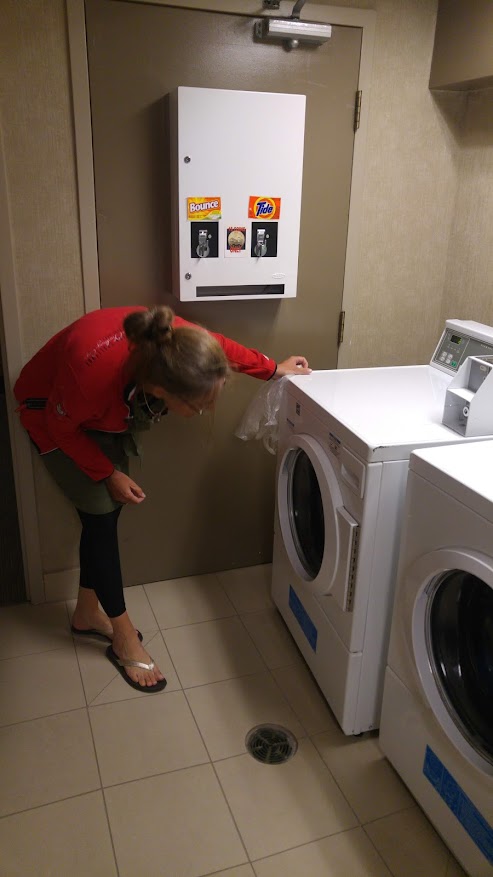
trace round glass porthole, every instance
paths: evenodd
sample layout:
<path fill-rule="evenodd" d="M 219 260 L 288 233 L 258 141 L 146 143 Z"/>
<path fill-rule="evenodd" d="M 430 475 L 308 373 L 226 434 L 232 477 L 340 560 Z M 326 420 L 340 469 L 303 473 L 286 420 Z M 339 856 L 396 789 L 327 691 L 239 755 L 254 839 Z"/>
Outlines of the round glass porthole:
<path fill-rule="evenodd" d="M 320 488 L 315 470 L 307 454 L 301 449 L 292 452 L 289 471 L 288 486 L 288 510 L 290 526 L 293 540 L 300 562 L 310 578 L 315 579 L 319 573 L 324 555 L 325 539 L 325 529 L 323 503 Z"/>
<path fill-rule="evenodd" d="M 484 758 L 493 765 L 493 589 L 474 575 L 457 569 L 445 573 L 439 577 L 429 598 L 426 621 L 426 636 L 428 652 L 438 690 L 450 716 L 470 745 Z"/>

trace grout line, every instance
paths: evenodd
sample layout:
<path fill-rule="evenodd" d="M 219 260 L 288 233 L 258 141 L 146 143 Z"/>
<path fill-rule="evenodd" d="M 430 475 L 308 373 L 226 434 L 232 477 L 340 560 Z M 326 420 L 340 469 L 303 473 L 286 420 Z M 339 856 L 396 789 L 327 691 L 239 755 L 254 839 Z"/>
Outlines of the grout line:
<path fill-rule="evenodd" d="M 78 671 L 79 673 L 80 681 L 86 704 L 85 709 L 88 710 L 88 702 L 85 688 L 84 683 L 83 676 L 79 659 L 78 649 L 76 648 L 74 642 L 74 647 L 77 664 Z"/>
<path fill-rule="evenodd" d="M 250 860 L 247 862 L 238 863 L 229 867 L 225 869 L 227 870 L 222 869 L 218 871 L 208 872 L 205 874 L 199 876 L 201 877 L 220 877 L 226 873 L 233 872 L 237 869 L 250 866 L 254 872 L 254 876 L 256 873 Z"/>
<path fill-rule="evenodd" d="M 238 615 L 237 611 L 233 607 L 233 611 L 226 614 L 215 615 L 214 617 L 208 618 L 198 621 L 191 621 L 172 625 L 168 627 L 161 627 L 160 630 L 165 631 L 179 630 L 179 629 L 213 623 L 217 621 L 221 621 L 232 618 Z"/>
<path fill-rule="evenodd" d="M 87 698 L 83 681 L 83 677 L 77 649 L 75 649 L 77 664 L 86 703 L 85 710 L 89 727 L 93 747 L 93 751 L 98 773 L 104 808 L 106 816 L 109 835 L 114 858 L 115 865 L 117 876 L 120 874 L 119 870 L 115 847 L 112 833 L 104 790 L 103 786 L 100 766 L 94 736 L 89 708 L 87 704 Z"/>
<path fill-rule="evenodd" d="M 310 741 L 312 745 L 317 753 L 320 759 L 325 766 L 329 774 L 344 800 L 356 819 L 357 827 L 361 827 L 361 823 L 359 818 L 336 778 L 323 758 L 320 752 L 313 742 L 310 736 Z"/>
<path fill-rule="evenodd" d="M 213 763 L 206 759 L 206 760 L 166 770 L 162 770 L 155 773 L 139 777 L 129 779 L 113 783 L 109 783 L 102 786 L 102 791 L 108 791 L 117 788 L 166 776 L 184 771 L 191 770 L 202 767 L 213 767 Z"/>
<path fill-rule="evenodd" d="M 363 824 L 363 821 L 361 824 L 363 828 L 374 824 L 379 821 L 386 819 L 398 814 L 417 809 L 419 805 L 413 800 L 409 805 L 405 806 L 386 814 L 367 820 Z"/>
<path fill-rule="evenodd" d="M 70 629 L 71 626 L 71 617 L 68 605 L 68 602 L 69 601 L 65 600 L 63 601 L 67 618 L 67 622 Z"/>
<path fill-rule="evenodd" d="M 235 676 L 212 680 L 207 682 L 200 683 L 196 685 L 188 685 L 182 690 L 186 691 L 190 691 L 211 686 L 220 685 L 226 682 L 245 679 L 256 676 L 260 677 L 264 677 L 271 675 L 272 671 L 269 671 L 268 668 L 262 668 Z M 297 721 L 301 724 L 301 723 L 297 717 L 295 711 L 289 703 L 281 689 L 281 695 L 293 714 Z M 308 732 L 305 736 L 309 736 Z"/>
<path fill-rule="evenodd" d="M 173 662 L 173 665 L 183 690 L 190 689 L 229 680 L 257 674 L 263 671 L 258 669 L 244 673 L 238 674 L 224 678 L 198 683 L 197 685 L 184 685 Z M 197 626 L 201 624 L 208 624 L 217 621 L 223 621 L 238 617 L 240 622 L 246 633 L 257 654 L 260 659 L 264 669 L 269 669 L 258 648 L 243 624 L 240 615 L 236 614 L 231 616 L 227 616 L 219 619 L 211 619 L 210 621 L 193 623 L 188 625 L 182 625 L 181 628 Z M 172 656 L 167 644 L 165 635 L 167 630 L 175 630 L 179 628 L 170 628 L 160 630 L 171 660 Z"/>
<path fill-rule="evenodd" d="M 205 749 L 207 754 L 209 758 L 209 763 L 211 764 L 213 763 L 211 754 L 209 750 L 201 730 L 192 708 L 188 698 L 185 690 L 183 690 L 183 694 L 189 710 Z"/>
<path fill-rule="evenodd" d="M 379 857 L 382 861 L 392 877 L 398 877 L 398 875 L 393 872 L 390 867 L 383 855 L 367 832 L 366 833 L 365 825 L 361 825 L 362 829 L 366 837 L 376 852 Z"/>
<path fill-rule="evenodd" d="M 197 621 L 186 622 L 166 627 L 159 627 L 159 630 L 164 633 L 168 631 L 178 630 L 189 627 L 196 627 L 201 625 L 210 624 L 215 622 L 222 621 L 238 616 L 238 613 L 235 609 L 233 612 L 225 615 L 214 616 L 214 617 Z"/>
<path fill-rule="evenodd" d="M 253 643 L 260 657 L 267 669 L 271 673 L 275 670 L 281 670 L 296 666 L 299 659 L 306 665 L 302 655 L 297 646 L 287 626 L 275 605 L 261 610 L 255 610 L 255 612 L 242 612 L 238 616 L 249 637 Z M 249 631 L 244 621 L 244 617 L 250 617 L 255 614 L 260 615 L 265 615 L 275 609 L 275 617 L 280 619 L 297 654 L 295 659 L 279 665 L 275 667 L 270 667 Z"/>
<path fill-rule="evenodd" d="M 111 826 L 108 810 L 106 798 L 104 793 L 104 789 L 99 761 L 89 709 L 87 706 L 86 711 L 88 719 L 93 748 L 94 755 L 97 767 L 100 783 L 104 808 L 106 816 L 108 829 L 117 875 L 119 875 L 119 869 Z"/>
<path fill-rule="evenodd" d="M 107 820 L 108 829 L 110 838 L 111 845 L 114 857 L 115 866 L 117 875 L 119 877 L 120 873 L 116 852 L 115 845 L 112 832 L 105 792 L 105 788 L 102 788 L 102 793 L 103 803 Z"/>
<path fill-rule="evenodd" d="M 248 863 L 251 865 L 251 859 L 241 832 L 231 806 L 229 800 L 216 769 L 215 763 L 213 761 L 211 765 L 217 781 L 233 823 L 246 855 Z"/>
<path fill-rule="evenodd" d="M 85 686 L 79 659 L 79 654 L 74 642 L 75 655 L 83 692 L 86 703 L 85 712 L 87 717 L 87 721 L 89 725 L 89 732 L 91 736 L 93 752 L 99 779 L 99 783 L 107 825 L 110 838 L 111 847 L 113 854 L 117 876 L 120 874 L 113 837 L 108 810 L 104 793 L 103 784 L 96 745 L 91 719 Z M 67 604 L 65 604 L 68 614 L 69 610 Z"/>
<path fill-rule="evenodd" d="M 90 795 L 101 793 L 103 792 L 103 788 L 96 788 L 83 792 L 52 800 L 16 811 L 15 811 L 0 815 L 0 822 L 14 816 L 19 816 L 25 813 L 43 809 L 50 806 Z"/>
<path fill-rule="evenodd" d="M 268 670 L 274 684 L 290 710 L 297 721 L 305 733 L 305 735 L 311 739 L 312 736 L 304 723 L 302 718 L 292 704 L 274 675 L 274 670 L 283 669 L 287 668 L 275 668 L 272 670 Z M 295 666 L 294 664 L 289 666 Z"/>
<path fill-rule="evenodd" d="M 209 681 L 199 683 L 195 685 L 188 685 L 183 687 L 183 691 L 191 690 L 230 681 L 238 680 L 266 673 L 268 668 L 262 668 L 242 673 L 238 675 L 230 676 L 218 679 L 213 679 Z"/>
<path fill-rule="evenodd" d="M 232 611 L 225 615 L 215 616 L 212 618 L 196 622 L 186 622 L 183 624 L 174 625 L 169 628 L 160 628 L 163 629 L 173 629 L 186 626 L 190 626 L 194 624 L 206 623 L 208 621 L 213 621 L 222 618 L 231 617 L 236 614 L 238 614 L 238 611 L 219 579 L 218 573 L 207 573 L 203 576 L 211 577 L 215 579 L 215 584 L 221 592 L 225 600 L 229 605 Z M 156 621 L 158 621 L 157 616 L 152 608 L 151 600 L 146 590 L 145 592 L 148 600 L 151 606 Z M 170 581 L 176 581 L 180 579 L 172 579 L 170 580 L 164 580 L 158 584 L 165 585 Z M 201 578 L 201 575 L 197 576 L 187 576 L 183 578 Z M 147 583 L 141 586 L 145 589 Z M 205 593 L 207 586 L 204 586 L 204 593 Z M 148 583 L 150 585 L 157 583 Z"/>
<path fill-rule="evenodd" d="M 274 858 L 285 853 L 304 848 L 321 841 L 339 836 L 340 835 L 356 831 L 360 831 L 361 827 L 359 825 L 339 830 L 313 839 L 282 850 L 277 852 L 268 854 L 255 859 L 250 862 L 253 868 L 256 863 L 260 863 L 268 859 Z"/>
<path fill-rule="evenodd" d="M 116 851 L 114 840 L 112 832 L 105 792 L 104 788 L 101 789 L 104 809 L 107 821 L 108 832 L 109 834 L 111 846 L 113 853 L 117 877 L 119 877 L 120 873 Z"/>
<path fill-rule="evenodd" d="M 154 611 L 148 595 L 146 589 L 146 584 L 148 583 L 145 583 L 140 586 L 145 597 L 145 599 L 148 605 L 152 615 L 156 623 L 157 627 L 158 631 L 159 629 L 159 625 L 158 620 Z M 125 595 L 125 590 L 124 592 L 124 597 Z M 143 630 L 142 633 L 144 633 Z"/>
<path fill-rule="evenodd" d="M 159 633 L 163 642 L 164 646 L 169 657 L 170 662 L 179 684 L 181 690 L 184 691 L 184 686 L 172 657 L 171 653 L 162 630 L 159 628 Z"/>
<path fill-rule="evenodd" d="M 22 719 L 16 722 L 11 722 L 7 724 L 0 725 L 0 732 L 6 728 L 11 728 L 20 725 L 55 717 L 59 715 L 63 715 L 87 709 L 87 704 L 82 704 L 81 706 L 72 708 L 65 710 L 59 710 L 55 712 L 31 717 L 26 719 Z"/>
<path fill-rule="evenodd" d="M 24 658 L 31 657 L 37 655 L 48 654 L 57 651 L 61 651 L 67 648 L 67 646 L 71 645 L 75 648 L 74 642 L 71 636 L 62 645 L 52 648 L 42 649 L 34 652 L 30 652 L 24 653 L 19 655 L 7 656 L 0 658 L 0 663 L 10 660 L 16 660 Z"/>
<path fill-rule="evenodd" d="M 238 613 L 238 617 L 241 623 L 243 628 L 261 660 L 264 667 L 268 670 L 270 669 L 266 661 L 257 644 L 248 630 L 245 623 L 244 623 L 242 615 Z"/>

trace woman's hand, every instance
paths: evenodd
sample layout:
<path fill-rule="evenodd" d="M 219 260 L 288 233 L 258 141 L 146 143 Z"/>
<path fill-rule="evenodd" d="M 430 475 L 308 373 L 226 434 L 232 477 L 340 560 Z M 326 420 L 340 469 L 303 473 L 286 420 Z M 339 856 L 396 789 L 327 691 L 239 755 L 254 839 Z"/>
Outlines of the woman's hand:
<path fill-rule="evenodd" d="M 277 369 L 274 378 L 280 378 L 287 375 L 300 374 L 310 374 L 312 370 L 308 366 L 308 362 L 304 356 L 292 356 L 277 365 Z"/>
<path fill-rule="evenodd" d="M 112 474 L 106 480 L 107 489 L 112 499 L 123 504 L 132 503 L 136 504 L 140 503 L 145 499 L 145 495 L 141 488 L 131 479 L 125 474 L 115 469 Z"/>

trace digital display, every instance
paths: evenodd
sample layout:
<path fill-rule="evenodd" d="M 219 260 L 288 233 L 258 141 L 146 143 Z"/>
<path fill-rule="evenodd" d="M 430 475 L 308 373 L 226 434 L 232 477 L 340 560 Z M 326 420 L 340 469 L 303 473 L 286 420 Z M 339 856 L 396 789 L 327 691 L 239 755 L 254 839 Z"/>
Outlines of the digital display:
<path fill-rule="evenodd" d="M 460 336 L 456 335 L 452 335 L 450 339 L 451 342 L 455 344 L 460 344 L 462 339 L 461 338 Z"/>

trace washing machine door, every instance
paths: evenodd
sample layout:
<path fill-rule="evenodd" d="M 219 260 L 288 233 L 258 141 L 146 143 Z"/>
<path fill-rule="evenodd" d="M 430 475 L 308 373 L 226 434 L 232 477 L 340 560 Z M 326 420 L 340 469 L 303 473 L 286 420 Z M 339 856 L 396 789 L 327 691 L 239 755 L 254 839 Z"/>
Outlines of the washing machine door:
<path fill-rule="evenodd" d="M 463 550 L 443 550 L 421 559 L 417 572 L 423 583 L 418 590 L 413 612 L 412 638 L 414 655 L 420 679 L 428 701 L 443 729 L 462 754 L 483 771 L 493 775 L 493 564 L 492 559 Z"/>
<path fill-rule="evenodd" d="M 325 450 L 313 437 L 305 435 L 294 435 L 285 451 L 278 470 L 277 495 L 278 512 L 284 545 L 293 570 L 307 585 L 314 594 L 321 595 L 331 594 L 343 610 L 348 611 L 352 608 L 352 603 L 359 533 L 359 525 L 345 508 L 336 472 Z"/>

